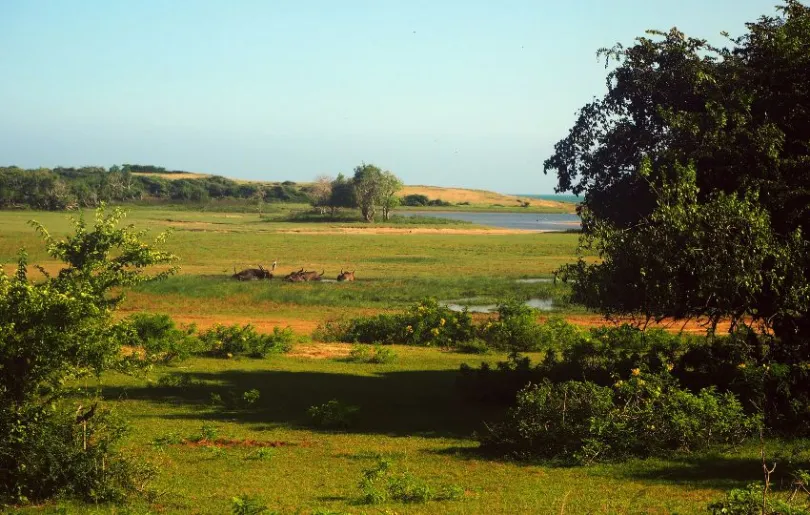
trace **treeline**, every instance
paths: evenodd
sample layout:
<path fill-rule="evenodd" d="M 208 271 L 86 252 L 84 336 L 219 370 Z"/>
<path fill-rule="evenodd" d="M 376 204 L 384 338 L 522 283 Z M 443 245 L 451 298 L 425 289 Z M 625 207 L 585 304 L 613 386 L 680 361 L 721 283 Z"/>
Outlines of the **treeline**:
<path fill-rule="evenodd" d="M 306 189 L 288 181 L 276 184 L 241 183 L 219 176 L 167 179 L 158 175 L 138 175 L 145 174 L 186 173 L 179 171 L 167 171 L 163 168 L 149 165 L 125 165 L 108 168 L 101 167 L 24 169 L 17 167 L 0 167 L 0 209 L 25 208 L 48 210 L 59 210 L 97 206 L 103 202 L 127 202 L 157 200 L 185 203 L 200 203 L 212 200 L 229 199 L 253 200 L 257 202 L 287 202 L 306 203 L 311 201 Z"/>

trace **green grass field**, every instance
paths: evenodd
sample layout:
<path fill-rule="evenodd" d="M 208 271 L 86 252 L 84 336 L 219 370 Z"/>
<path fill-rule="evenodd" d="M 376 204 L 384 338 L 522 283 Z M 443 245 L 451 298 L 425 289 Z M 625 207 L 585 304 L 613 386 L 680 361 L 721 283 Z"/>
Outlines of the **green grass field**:
<path fill-rule="evenodd" d="M 152 486 L 159 495 L 151 501 L 135 500 L 128 510 L 58 502 L 30 510 L 35 513 L 229 513 L 233 496 L 252 494 L 278 513 L 699 513 L 725 489 L 758 480 L 761 474 L 757 448 L 752 447 L 713 456 L 696 456 L 674 460 L 643 460 L 587 467 L 566 467 L 489 459 L 477 454 L 473 432 L 484 430 L 483 421 L 497 419 L 500 412 L 461 400 L 455 386 L 459 364 L 501 361 L 504 355 L 472 356 L 428 348 L 394 347 L 400 359 L 388 365 L 346 363 L 347 345 L 307 343 L 288 356 L 274 356 L 263 360 L 195 358 L 173 367 L 156 368 L 143 377 L 106 374 L 100 391 L 110 406 L 127 417 L 132 427 L 125 449 L 158 466 L 161 473 Z M 138 207 L 127 220 L 154 233 L 173 228 L 166 247 L 181 258 L 182 273 L 166 281 L 145 285 L 129 294 L 122 313 L 141 311 L 169 313 L 183 323 L 254 323 L 261 331 L 288 324 L 305 338 L 317 324 L 329 319 L 399 309 L 423 297 L 553 298 L 565 314 L 583 311 L 566 303 L 566 287 L 545 283 L 516 283 L 519 278 L 547 277 L 560 265 L 575 258 L 577 234 L 507 234 L 463 224 L 417 227 L 435 232 L 393 232 L 351 224 L 273 222 L 255 213 L 214 213 Z M 363 470 L 373 466 L 381 456 L 392 460 L 397 470 L 406 470 L 435 488 L 454 484 L 465 491 L 462 500 L 409 504 L 361 505 L 358 486 Z M 0 260 L 9 272 L 18 248 L 27 247 L 31 262 L 56 270 L 27 221 L 35 217 L 57 235 L 70 230 L 64 213 L 4 212 L 0 214 Z M 280 281 L 238 283 L 228 278 L 234 269 L 275 261 L 281 274 L 304 267 L 336 275 L 341 268 L 358 271 L 355 283 L 287 284 Z M 333 399 L 359 409 L 355 420 L 346 430 L 332 431 L 312 427 L 307 409 Z M 213 406 L 212 394 L 236 399 L 253 388 L 261 394 L 254 406 Z M 199 435 L 203 427 L 232 442 L 222 447 L 176 442 Z M 260 453 L 257 444 L 271 446 Z"/>
<path fill-rule="evenodd" d="M 103 396 L 131 421 L 134 430 L 127 444 L 129 451 L 160 466 L 161 474 L 152 486 L 161 494 L 154 502 L 137 501 L 132 507 L 134 513 L 227 513 L 233 496 L 245 494 L 257 496 L 273 510 L 284 513 L 380 513 L 698 513 L 724 489 L 757 480 L 761 472 L 756 447 L 732 453 L 675 460 L 643 460 L 587 467 L 566 467 L 488 459 L 476 454 L 472 431 L 483 429 L 482 420 L 498 417 L 496 412 L 460 401 L 454 385 L 459 364 L 480 362 L 480 358 L 429 349 L 394 347 L 399 356 L 398 362 L 386 365 L 350 364 L 339 359 L 278 356 L 263 360 L 237 360 L 193 359 L 176 368 L 159 369 L 145 379 L 110 374 L 104 378 Z M 457 484 L 466 492 L 462 500 L 412 504 L 390 503 L 379 506 L 360 505 L 358 485 L 363 470 L 373 466 L 379 457 L 390 458 L 398 469 L 407 470 L 435 488 Z M 334 399 L 359 408 L 356 420 L 347 430 L 322 430 L 311 427 L 307 409 Z M 236 397 L 253 388 L 260 391 L 260 398 L 252 407 L 226 409 L 210 405 L 211 393 Z M 204 426 L 230 443 L 222 448 L 170 442 L 199 435 Z M 64 503 L 71 511 L 94 512 L 89 507 Z M 274 446 L 258 453 L 257 442 Z M 497 355 L 485 358 L 490 362 L 505 357 Z M 94 511 L 104 513 L 111 508 L 101 507 Z"/>

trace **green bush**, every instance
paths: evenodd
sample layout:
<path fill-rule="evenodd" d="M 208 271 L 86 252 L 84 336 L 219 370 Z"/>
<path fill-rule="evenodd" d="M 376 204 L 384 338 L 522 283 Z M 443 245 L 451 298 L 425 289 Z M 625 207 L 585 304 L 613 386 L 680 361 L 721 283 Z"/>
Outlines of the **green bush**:
<path fill-rule="evenodd" d="M 181 329 L 177 328 L 174 321 L 168 315 L 160 314 L 138 313 L 125 320 L 125 324 L 129 324 L 135 332 L 136 338 L 135 344 L 143 349 L 145 359 L 150 362 L 158 362 L 166 364 L 187 359 L 191 354 L 201 350 L 201 343 L 195 335 L 196 329 L 194 325 Z"/>
<path fill-rule="evenodd" d="M 359 363 L 380 364 L 392 363 L 398 358 L 397 354 L 392 350 L 379 345 L 372 346 L 359 344 L 353 347 L 346 361 Z"/>
<path fill-rule="evenodd" d="M 709 388 L 694 394 L 680 388 L 669 374 L 648 375 L 635 368 L 628 380 L 619 380 L 611 387 L 600 386 L 590 382 L 570 381 L 555 384 L 547 381 L 539 385 L 529 385 L 518 393 L 515 407 L 511 409 L 506 422 L 493 425 L 481 439 L 483 447 L 504 452 L 520 458 L 549 458 L 572 459 L 582 462 L 619 458 L 665 455 L 672 452 L 702 451 L 716 445 L 740 443 L 760 426 L 759 417 L 746 415 L 737 399 L 731 393 L 719 394 Z"/>
<path fill-rule="evenodd" d="M 0 503 L 23 503 L 58 496 L 75 497 L 90 502 L 122 502 L 128 493 L 143 490 L 147 482 L 155 476 L 156 470 L 121 453 L 118 447 L 127 430 L 125 423 L 105 409 L 94 406 L 78 413 L 87 420 L 82 423 L 76 423 L 78 411 L 46 407 L 0 408 L 0 470 Z"/>
<path fill-rule="evenodd" d="M 141 488 L 143 475 L 148 473 L 148 468 L 124 457 L 115 449 L 124 428 L 100 407 L 70 414 L 62 403 L 70 391 L 66 385 L 113 368 L 122 368 L 122 326 L 114 321 L 112 313 L 121 302 L 123 288 L 173 274 L 175 267 L 150 277 L 147 273 L 148 266 L 170 262 L 175 257 L 141 241 L 144 234 L 130 226 L 118 227 L 125 214 L 119 210 L 107 214 L 103 208 L 96 210 L 95 224 L 90 228 L 82 217 L 73 220 L 75 233 L 55 239 L 40 223 L 32 222 L 44 241 L 48 255 L 65 263 L 58 274 L 34 282 L 29 279 L 26 252 L 20 252 L 16 272 L 9 277 L 0 267 L 0 446 L 0 503 L 37 501 L 58 495 L 101 501 L 121 501 L 126 494 Z M 162 234 L 155 243 L 163 243 Z"/>
<path fill-rule="evenodd" d="M 243 355 L 255 358 L 263 358 L 270 354 L 283 353 L 289 352 L 292 348 L 295 340 L 294 334 L 290 328 L 281 329 L 275 326 L 272 334 L 259 334 L 251 324 L 241 326 L 237 325 L 227 326 L 218 324 L 207 331 L 200 334 L 200 339 L 205 350 L 210 354 L 217 357 L 233 357 Z"/>
<path fill-rule="evenodd" d="M 456 485 L 443 486 L 437 489 L 431 486 L 426 482 L 407 471 L 399 472 L 394 472 L 393 463 L 382 458 L 374 467 L 364 470 L 359 485 L 361 493 L 360 504 L 378 504 L 390 501 L 395 501 L 403 503 L 418 503 L 422 504 L 432 501 L 441 501 L 458 500 L 464 497 L 464 489 Z"/>
<path fill-rule="evenodd" d="M 497 321 L 487 322 L 480 330 L 481 338 L 494 348 L 511 351 L 533 351 L 540 350 L 545 342 L 540 327 L 537 323 L 535 310 L 518 301 L 513 300 L 500 303 L 497 309 L 499 316 Z"/>
<path fill-rule="evenodd" d="M 355 417 L 359 411 L 359 407 L 345 405 L 336 399 L 333 399 L 324 404 L 310 407 L 308 413 L 314 425 L 318 427 L 344 429 L 348 428 L 352 423 Z"/>
<path fill-rule="evenodd" d="M 491 350 L 487 342 L 479 338 L 475 339 L 456 343 L 454 349 L 456 352 L 470 354 L 489 354 Z"/>
<path fill-rule="evenodd" d="M 794 483 L 794 489 L 787 500 L 777 498 L 771 490 L 764 492 L 765 488 L 762 484 L 752 483 L 745 489 L 735 489 L 728 491 L 723 499 L 710 503 L 707 508 L 712 515 L 810 515 L 810 505 L 806 488 L 807 483 Z M 801 492 L 804 501 L 801 505 L 797 503 L 797 496 Z"/>
<path fill-rule="evenodd" d="M 313 336 L 314 338 L 347 342 L 392 344 L 397 343 L 422 346 L 433 346 L 452 347 L 457 342 L 467 341 L 475 338 L 476 330 L 471 317 L 466 311 L 455 312 L 444 306 L 440 306 L 435 299 L 425 299 L 400 314 L 383 314 L 372 317 L 357 318 L 346 322 L 330 322 L 317 329 Z"/>

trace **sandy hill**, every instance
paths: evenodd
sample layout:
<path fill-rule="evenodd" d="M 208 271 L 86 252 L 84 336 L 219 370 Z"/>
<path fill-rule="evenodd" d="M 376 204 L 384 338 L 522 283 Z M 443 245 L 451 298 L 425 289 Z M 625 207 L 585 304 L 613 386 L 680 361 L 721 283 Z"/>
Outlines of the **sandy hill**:
<path fill-rule="evenodd" d="M 438 199 L 453 203 L 468 202 L 475 205 L 491 205 L 498 204 L 509 207 L 518 205 L 526 201 L 533 206 L 553 208 L 572 207 L 570 203 L 502 194 L 490 191 L 473 189 L 441 187 L 418 185 L 406 186 L 400 191 L 400 195 L 422 194 L 431 199 Z"/>

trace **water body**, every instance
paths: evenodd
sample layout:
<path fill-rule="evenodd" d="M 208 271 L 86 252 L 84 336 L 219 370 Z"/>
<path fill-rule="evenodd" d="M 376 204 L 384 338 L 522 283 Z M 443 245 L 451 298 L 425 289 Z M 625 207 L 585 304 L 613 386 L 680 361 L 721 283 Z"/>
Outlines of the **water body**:
<path fill-rule="evenodd" d="M 440 301 L 440 304 L 455 312 L 460 312 L 466 309 L 469 313 L 493 313 L 497 311 L 497 304 L 481 304 L 479 300 L 474 298 L 461 299 L 446 301 Z M 525 302 L 525 305 L 541 311 L 550 311 L 554 309 L 553 303 L 552 299 L 546 298 L 531 298 Z"/>
<path fill-rule="evenodd" d="M 577 214 L 509 213 L 467 212 L 455 211 L 397 211 L 396 215 L 405 216 L 423 216 L 463 221 L 486 226 L 511 229 L 534 230 L 563 231 L 571 229 L 578 229 L 582 226 Z"/>
<path fill-rule="evenodd" d="M 563 202 L 578 203 L 583 202 L 583 197 L 567 194 L 513 194 L 516 196 L 539 199 Z"/>

